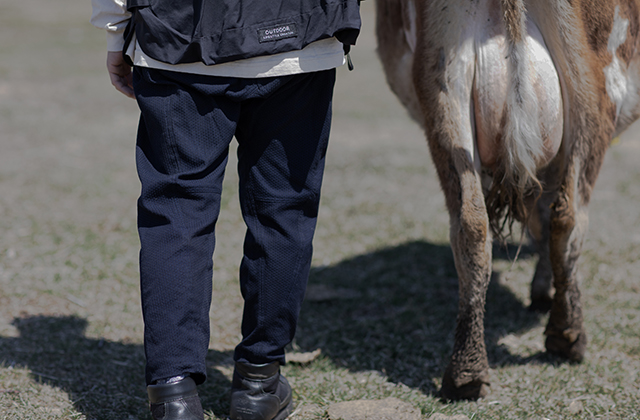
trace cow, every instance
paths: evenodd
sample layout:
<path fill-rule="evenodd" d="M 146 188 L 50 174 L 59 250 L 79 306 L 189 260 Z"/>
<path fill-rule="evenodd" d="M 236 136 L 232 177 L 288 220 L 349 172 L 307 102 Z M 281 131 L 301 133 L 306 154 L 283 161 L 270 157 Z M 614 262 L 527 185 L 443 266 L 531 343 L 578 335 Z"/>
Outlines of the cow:
<path fill-rule="evenodd" d="M 583 321 L 576 263 L 587 231 L 589 202 L 606 151 L 611 141 L 640 116 L 639 0 L 376 0 L 378 53 L 389 85 L 413 118 L 423 127 L 450 217 L 450 240 L 459 282 L 458 316 L 451 359 L 445 370 L 440 393 L 447 400 L 484 398 L 489 390 L 489 368 L 484 337 L 484 308 L 491 271 L 492 242 L 509 234 L 513 222 L 521 223 L 536 243 L 539 258 L 531 286 L 531 308 L 550 311 L 544 342 L 547 351 L 577 363 L 583 359 L 587 342 Z"/>

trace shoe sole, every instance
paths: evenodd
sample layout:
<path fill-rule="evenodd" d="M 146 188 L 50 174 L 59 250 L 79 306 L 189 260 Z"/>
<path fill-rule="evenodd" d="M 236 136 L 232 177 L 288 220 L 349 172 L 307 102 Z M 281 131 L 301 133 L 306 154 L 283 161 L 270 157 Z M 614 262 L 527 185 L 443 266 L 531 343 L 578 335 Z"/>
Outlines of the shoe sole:
<path fill-rule="evenodd" d="M 292 401 L 280 411 L 273 420 L 283 420 L 287 418 L 291 413 L 291 409 L 293 408 L 293 403 Z"/>
<path fill-rule="evenodd" d="M 290 403 L 281 410 L 278 413 L 274 418 L 269 420 L 284 420 L 291 414 L 291 410 L 293 406 L 293 402 L 291 401 Z M 232 420 L 228 416 L 226 420 Z"/>

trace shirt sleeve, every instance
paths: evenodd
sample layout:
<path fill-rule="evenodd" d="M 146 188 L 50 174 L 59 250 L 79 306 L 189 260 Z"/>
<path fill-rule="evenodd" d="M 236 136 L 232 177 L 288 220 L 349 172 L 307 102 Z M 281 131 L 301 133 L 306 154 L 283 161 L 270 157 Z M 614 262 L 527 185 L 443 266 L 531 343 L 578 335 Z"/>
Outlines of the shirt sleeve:
<path fill-rule="evenodd" d="M 92 0 L 92 14 L 90 22 L 96 27 L 107 30 L 107 51 L 122 51 L 124 43 L 123 33 L 131 17 L 131 13 L 126 10 L 126 0 Z"/>

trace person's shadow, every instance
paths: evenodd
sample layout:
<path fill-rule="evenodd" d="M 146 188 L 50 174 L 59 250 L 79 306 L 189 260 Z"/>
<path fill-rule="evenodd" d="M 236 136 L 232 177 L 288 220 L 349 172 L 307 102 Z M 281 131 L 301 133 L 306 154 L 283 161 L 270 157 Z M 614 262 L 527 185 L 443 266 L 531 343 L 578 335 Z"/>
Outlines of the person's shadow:
<path fill-rule="evenodd" d="M 448 363 L 452 348 L 458 307 L 458 282 L 451 249 L 448 244 L 438 245 L 423 241 L 415 241 L 349 259 L 332 266 L 312 268 L 306 300 L 303 306 L 295 343 L 303 351 L 312 351 L 318 348 L 338 366 L 345 367 L 352 371 L 372 370 L 385 373 L 391 382 L 404 384 L 431 395 L 437 395 L 439 385 L 432 379 L 441 377 Z M 494 272 L 487 294 L 485 332 L 489 361 L 492 366 L 527 363 L 534 359 L 549 362 L 555 360 L 542 351 L 525 358 L 511 354 L 506 347 L 497 342 L 507 334 L 525 331 L 541 324 L 541 315 L 531 312 L 519 298 L 496 281 L 498 273 Z M 503 248 L 494 245 L 494 259 L 510 259 L 516 254 L 516 247 Z M 520 259 L 533 258 L 533 250 L 525 245 L 519 254 Z"/>
<path fill-rule="evenodd" d="M 23 318 L 16 318 L 13 323 L 19 331 L 19 337 L 0 337 L 0 361 L 5 368 L 28 368 L 34 381 L 59 388 L 68 393 L 75 409 L 85 414 L 87 419 L 113 419 L 122 420 L 150 418 L 144 379 L 144 350 L 140 344 L 129 344 L 85 337 L 87 320 L 71 316 L 33 316 Z M 216 369 L 209 368 L 207 381 L 200 391 L 204 409 L 221 418 L 228 413 L 228 395 L 230 383 L 226 376 Z M 207 359 L 207 366 L 232 365 L 232 352 L 218 352 L 210 350 Z M 20 399 L 22 390 L 18 387 L 13 389 L 3 389 L 9 398 Z M 43 407 L 43 414 L 47 412 L 50 407 Z"/>

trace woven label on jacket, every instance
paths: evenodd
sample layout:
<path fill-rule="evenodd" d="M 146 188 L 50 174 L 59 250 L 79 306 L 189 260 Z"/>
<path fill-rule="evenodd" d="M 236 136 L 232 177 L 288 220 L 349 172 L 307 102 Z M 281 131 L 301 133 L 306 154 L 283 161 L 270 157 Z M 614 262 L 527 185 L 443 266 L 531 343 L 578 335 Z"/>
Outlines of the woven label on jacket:
<path fill-rule="evenodd" d="M 259 43 L 262 43 L 282 39 L 296 37 L 298 36 L 298 32 L 295 24 L 282 24 L 275 26 L 258 30 Z"/>

